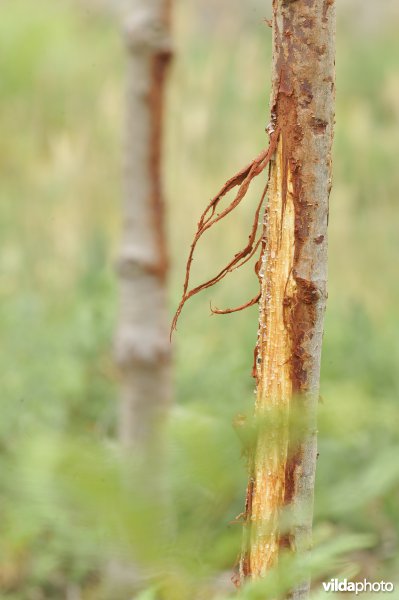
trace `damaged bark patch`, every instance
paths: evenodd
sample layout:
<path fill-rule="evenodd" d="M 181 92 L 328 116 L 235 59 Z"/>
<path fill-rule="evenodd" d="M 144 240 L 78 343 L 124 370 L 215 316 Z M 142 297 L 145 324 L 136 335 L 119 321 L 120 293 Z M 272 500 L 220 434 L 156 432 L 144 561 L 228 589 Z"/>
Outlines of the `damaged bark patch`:
<path fill-rule="evenodd" d="M 312 357 L 306 348 L 308 342 L 313 336 L 313 331 L 317 321 L 317 305 L 321 299 L 322 295 L 318 287 L 312 282 L 296 276 L 296 294 L 291 307 L 291 316 L 290 327 L 292 338 L 291 372 L 293 385 L 293 393 L 298 394 L 306 392 L 308 388 L 308 377 L 309 367 Z"/>
<path fill-rule="evenodd" d="M 335 4 L 335 0 L 324 0 L 323 17 L 323 21 L 326 22 L 327 18 L 327 14 L 329 9 Z"/>
<path fill-rule="evenodd" d="M 264 252 L 265 269 L 260 302 L 260 325 L 256 358 L 257 390 L 255 413 L 277 406 L 286 415 L 300 409 L 306 422 L 298 437 L 297 423 L 286 421 L 286 428 L 278 433 L 282 441 L 278 457 L 267 452 L 267 443 L 260 438 L 250 468 L 254 483 L 252 494 L 251 534 L 249 547 L 244 544 L 242 557 L 244 562 L 250 552 L 250 573 L 247 577 L 241 570 L 242 579 L 263 577 L 278 561 L 281 548 L 290 548 L 293 552 L 309 549 L 311 537 L 311 513 L 316 455 L 316 437 L 313 425 L 313 410 L 318 401 L 318 386 L 324 309 L 326 301 L 326 255 L 328 202 L 331 180 L 331 153 L 333 124 L 334 66 L 334 13 L 331 0 L 303 0 L 299 2 L 284 0 L 273 0 L 274 60 L 272 114 L 281 138 L 270 175 L 267 234 Z M 296 506 L 310 507 L 288 531 L 280 531 L 279 518 L 283 509 Z M 296 600 L 307 600 L 309 588 L 306 583 L 292 594 Z M 287 211 L 291 212 L 292 218 L 286 222 Z M 280 228 L 276 236 L 274 230 L 277 222 Z"/>
<path fill-rule="evenodd" d="M 256 418 L 268 419 L 269 427 L 260 431 L 250 464 L 252 484 L 248 489 L 246 511 L 250 510 L 247 521 L 241 568 L 242 579 L 247 577 L 244 565 L 248 558 L 252 577 L 261 577 L 276 564 L 279 550 L 279 511 L 284 502 L 285 473 L 288 448 L 288 441 L 286 423 L 288 419 L 289 401 L 292 394 L 291 359 L 291 333 L 286 324 L 286 303 L 280 300 L 295 298 L 295 280 L 293 276 L 293 267 L 295 252 L 295 237 L 294 174 L 288 152 L 289 142 L 283 132 L 280 137 L 270 172 L 269 185 L 269 203 L 264 226 L 265 245 L 259 272 L 261 287 L 259 333 L 256 350 L 255 371 L 257 382 Z M 277 440 L 271 443 L 270 430 Z"/>
<path fill-rule="evenodd" d="M 305 28 L 311 29 L 314 27 L 315 21 L 314 17 L 308 16 L 307 17 L 303 17 L 302 22 L 302 26 Z"/>
<path fill-rule="evenodd" d="M 311 281 L 308 281 L 298 276 L 294 276 L 297 286 L 297 298 L 299 302 L 306 304 L 312 304 L 316 303 L 320 300 L 321 296 L 321 292 L 315 283 Z"/>
<path fill-rule="evenodd" d="M 300 96 L 299 101 L 302 108 L 305 108 L 312 103 L 313 99 L 313 97 L 312 88 L 310 82 L 306 80 L 301 82 L 300 87 Z"/>
<path fill-rule="evenodd" d="M 310 121 L 310 125 L 313 131 L 317 134 L 324 134 L 326 131 L 328 124 L 325 120 L 314 117 L 312 117 Z"/>

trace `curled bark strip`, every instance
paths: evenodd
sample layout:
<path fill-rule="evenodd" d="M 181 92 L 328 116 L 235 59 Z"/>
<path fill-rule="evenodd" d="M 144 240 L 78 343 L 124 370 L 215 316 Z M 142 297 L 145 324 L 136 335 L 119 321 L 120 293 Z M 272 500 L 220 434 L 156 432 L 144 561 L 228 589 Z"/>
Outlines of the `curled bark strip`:
<path fill-rule="evenodd" d="M 227 181 L 219 192 L 211 201 L 202 215 L 198 225 L 199 229 L 211 220 L 215 212 L 217 205 L 224 196 L 235 187 L 242 184 L 250 173 L 253 166 L 261 164 L 269 155 L 268 162 L 276 147 L 277 141 L 277 131 L 271 138 L 269 148 L 263 151 L 250 163 L 235 175 Z M 211 215 L 208 216 L 209 211 L 211 211 Z"/>
<path fill-rule="evenodd" d="M 183 295 L 172 322 L 171 335 L 176 328 L 178 319 L 187 300 L 203 290 L 215 285 L 229 273 L 245 264 L 256 252 L 261 240 L 254 246 L 260 213 L 267 191 L 266 185 L 256 212 L 255 217 L 248 244 L 244 249 L 237 253 L 227 266 L 216 276 L 203 284 L 189 290 L 191 267 L 195 250 L 198 242 L 205 232 L 235 209 L 245 197 L 253 179 L 262 173 L 269 163 L 275 151 L 280 131 L 277 129 L 271 134 L 269 147 L 258 155 L 252 162 L 230 179 L 226 183 L 219 192 L 211 201 L 201 216 L 198 226 L 190 251 L 186 266 L 186 274 L 183 289 Z M 220 213 L 215 216 L 217 208 L 221 200 L 227 193 L 239 185 L 238 191 L 233 201 Z"/>
<path fill-rule="evenodd" d="M 254 255 L 258 249 L 262 241 L 262 237 L 258 239 L 258 240 L 252 249 L 249 255 L 240 263 L 235 266 L 228 271 L 232 272 L 240 268 L 246 264 Z"/>
<path fill-rule="evenodd" d="M 211 310 L 212 314 L 217 314 L 221 315 L 230 314 L 241 311 L 254 305 L 258 303 L 262 294 L 259 292 L 256 297 L 255 297 L 248 302 L 238 307 L 234 308 L 222 309 L 214 308 L 213 309 L 211 305 Z"/>
<path fill-rule="evenodd" d="M 267 191 L 267 186 L 266 186 L 256 211 L 253 225 L 248 244 L 244 249 L 237 253 L 227 266 L 222 269 L 215 277 L 191 290 L 187 295 L 185 301 L 203 290 L 213 286 L 224 278 L 229 273 L 241 267 L 245 264 L 252 258 L 259 246 L 262 240 L 262 236 L 254 245 L 260 213 Z"/>

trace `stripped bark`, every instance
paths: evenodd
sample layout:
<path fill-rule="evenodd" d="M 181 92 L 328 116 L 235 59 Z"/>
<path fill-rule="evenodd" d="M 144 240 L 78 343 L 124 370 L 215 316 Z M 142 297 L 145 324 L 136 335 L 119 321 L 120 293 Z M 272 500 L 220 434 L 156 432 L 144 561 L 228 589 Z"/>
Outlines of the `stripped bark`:
<path fill-rule="evenodd" d="M 320 364 L 324 316 L 327 294 L 327 245 L 328 201 L 331 184 L 331 151 L 333 135 L 335 71 L 335 13 L 334 0 L 273 0 L 273 87 L 271 104 L 272 118 L 269 131 L 279 130 L 279 140 L 270 171 L 269 186 L 269 204 L 265 215 L 264 250 L 260 272 L 261 284 L 260 314 L 256 361 L 257 395 L 255 412 L 258 419 L 265 419 L 274 411 L 279 412 L 279 427 L 274 441 L 269 429 L 259 436 L 251 459 L 244 528 L 244 546 L 240 563 L 240 581 L 263 577 L 276 564 L 283 549 L 295 552 L 306 552 L 311 546 L 312 515 L 317 449 L 316 412 L 319 395 Z M 305 581 L 292 592 L 292 598 L 303 599 L 309 596 L 309 581 Z M 288 531 L 281 530 L 281 514 L 288 509 L 290 513 L 290 526 Z M 291 429 L 299 424 L 289 417 L 300 413 L 301 435 Z"/>
<path fill-rule="evenodd" d="M 125 172 L 125 193 L 122 242 L 117 267 L 120 284 L 120 311 L 115 343 L 115 354 L 121 377 L 120 438 L 124 446 L 135 446 L 142 451 L 148 445 L 169 403 L 171 394 L 170 357 L 166 303 L 167 252 L 166 248 L 161 169 L 161 156 L 163 132 L 163 110 L 166 75 L 172 53 L 170 37 L 170 20 L 171 0 L 136 0 L 125 18 L 124 31 L 128 57 L 127 63 L 128 73 Z"/>

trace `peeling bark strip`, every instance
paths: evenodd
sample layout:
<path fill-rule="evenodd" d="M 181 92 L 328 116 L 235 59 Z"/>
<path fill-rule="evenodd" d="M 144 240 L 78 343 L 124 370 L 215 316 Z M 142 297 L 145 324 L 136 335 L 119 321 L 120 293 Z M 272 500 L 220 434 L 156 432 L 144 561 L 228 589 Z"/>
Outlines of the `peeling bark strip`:
<path fill-rule="evenodd" d="M 272 121 L 280 132 L 277 151 L 271 168 L 269 184 L 269 204 L 266 215 L 264 236 L 266 240 L 260 273 L 262 286 L 256 366 L 257 384 L 256 416 L 267 419 L 268 411 L 277 410 L 280 415 L 280 426 L 274 441 L 270 435 L 260 433 L 250 466 L 250 482 L 247 493 L 244 545 L 240 566 L 240 579 L 263 577 L 277 563 L 281 549 L 287 547 L 295 553 L 310 549 L 316 460 L 316 410 L 318 400 L 323 323 L 327 293 L 327 243 L 328 201 L 331 184 L 331 152 L 333 136 L 335 68 L 335 8 L 332 0 L 273 0 L 273 64 Z M 290 413 L 297 411 L 301 414 L 301 434 L 290 429 Z M 290 530 L 282 533 L 279 520 L 284 507 L 290 511 Z M 294 599 L 308 598 L 309 582 L 305 582 L 291 593 Z"/>
<path fill-rule="evenodd" d="M 172 53 L 170 37 L 170 0 L 136 0 L 125 20 L 125 39 L 128 55 L 127 125 L 126 132 L 125 194 L 122 243 L 117 266 L 120 282 L 120 311 L 115 343 L 115 353 L 121 376 L 120 438 L 124 446 L 134 445 L 142 449 L 152 435 L 160 417 L 168 404 L 171 394 L 170 371 L 170 347 L 168 337 L 166 294 L 167 255 L 164 222 L 164 205 L 162 189 L 161 160 L 163 129 L 163 110 L 166 75 Z"/>
<path fill-rule="evenodd" d="M 255 254 L 262 242 L 262 236 L 256 241 L 259 217 L 267 192 L 267 185 L 262 195 L 256 211 L 254 220 L 247 246 L 235 254 L 232 260 L 212 279 L 194 288 L 189 289 L 192 262 L 197 244 L 204 233 L 234 210 L 244 199 L 254 178 L 263 173 L 268 166 L 275 151 L 280 131 L 276 130 L 271 134 L 269 148 L 263 151 L 248 165 L 227 181 L 223 187 L 207 206 L 198 223 L 198 227 L 190 251 L 186 266 L 186 275 L 183 290 L 183 295 L 172 322 L 170 335 L 172 336 L 185 303 L 192 297 L 205 289 L 214 286 L 230 273 L 246 264 Z M 259 302 L 260 293 L 253 299 L 238 308 L 222 310 L 210 308 L 214 314 L 228 314 L 242 310 Z M 237 186 L 238 190 L 234 199 L 224 210 L 216 214 L 217 209 L 222 199 Z"/>

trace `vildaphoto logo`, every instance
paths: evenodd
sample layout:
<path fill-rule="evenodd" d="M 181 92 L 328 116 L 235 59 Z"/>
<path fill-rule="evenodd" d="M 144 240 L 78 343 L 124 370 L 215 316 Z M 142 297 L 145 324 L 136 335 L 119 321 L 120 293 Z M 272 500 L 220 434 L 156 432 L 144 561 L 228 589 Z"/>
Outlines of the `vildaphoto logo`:
<path fill-rule="evenodd" d="M 367 592 L 372 592 L 379 593 L 383 592 L 388 593 L 392 593 L 395 588 L 393 583 L 384 581 L 376 582 L 370 582 L 365 579 L 362 581 L 356 582 L 345 580 L 332 579 L 328 582 L 323 582 L 323 587 L 325 592 L 344 592 L 353 593 L 356 595 Z"/>

